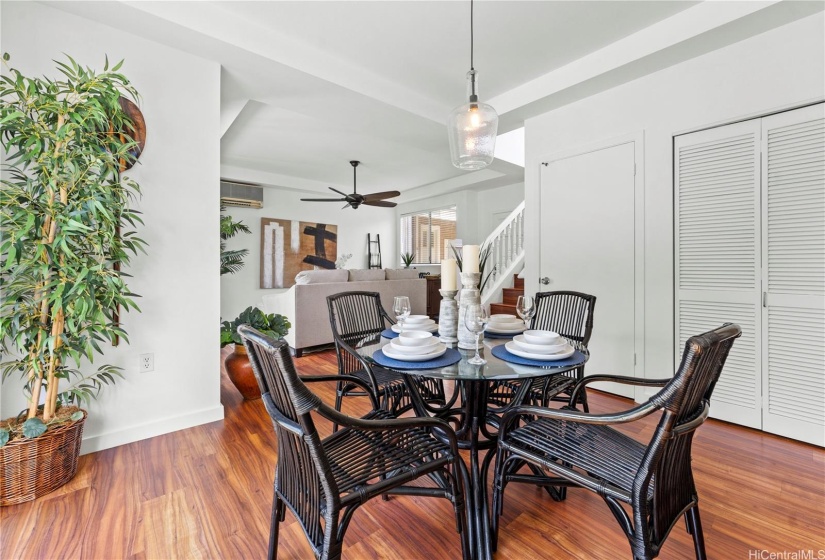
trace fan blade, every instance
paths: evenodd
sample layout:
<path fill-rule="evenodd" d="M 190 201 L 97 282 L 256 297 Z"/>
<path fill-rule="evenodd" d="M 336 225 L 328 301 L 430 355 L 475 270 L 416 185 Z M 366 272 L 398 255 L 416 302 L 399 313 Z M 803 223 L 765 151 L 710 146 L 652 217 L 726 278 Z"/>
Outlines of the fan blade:
<path fill-rule="evenodd" d="M 387 191 L 381 192 L 368 194 L 364 195 L 365 201 L 386 199 L 395 197 L 400 196 L 400 192 L 396 191 Z"/>
<path fill-rule="evenodd" d="M 348 202 L 348 203 L 344 205 L 341 209 L 346 209 L 348 207 L 352 205 Z"/>
<path fill-rule="evenodd" d="M 386 201 L 380 200 L 371 201 L 366 199 L 362 204 L 371 206 L 382 207 L 396 207 L 398 203 Z"/>
<path fill-rule="evenodd" d="M 337 201 L 335 202 L 342 201 L 346 201 L 347 199 L 345 198 L 341 199 L 323 198 L 313 199 L 315 198 L 307 199 L 303 199 L 302 197 L 301 201 Z"/>
<path fill-rule="evenodd" d="M 332 187 L 327 187 L 331 190 L 341 195 L 346 197 L 347 195 L 347 194 L 339 190 Z"/>

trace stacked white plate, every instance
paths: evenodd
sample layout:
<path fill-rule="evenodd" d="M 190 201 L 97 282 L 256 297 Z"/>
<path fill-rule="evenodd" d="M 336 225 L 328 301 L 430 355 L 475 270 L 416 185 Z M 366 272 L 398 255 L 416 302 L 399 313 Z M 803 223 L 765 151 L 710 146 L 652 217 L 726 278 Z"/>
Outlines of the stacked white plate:
<path fill-rule="evenodd" d="M 447 348 L 438 338 L 425 331 L 406 331 L 400 334 L 398 338 L 393 339 L 382 348 L 382 352 L 388 357 L 396 360 L 407 361 L 425 361 L 440 357 L 446 352 Z"/>
<path fill-rule="evenodd" d="M 425 331 L 431 333 L 437 331 L 438 327 L 437 323 L 425 315 L 410 315 L 404 322 L 404 331 Z M 401 328 L 399 324 L 392 325 L 392 330 L 397 333 L 401 333 Z"/>
<path fill-rule="evenodd" d="M 505 344 L 506 349 L 513 354 L 525 358 L 544 361 L 560 360 L 571 356 L 575 351 L 568 341 L 552 331 L 536 330 L 527 330 L 521 335 L 516 336 L 510 341 Z"/>
<path fill-rule="evenodd" d="M 518 334 L 523 332 L 526 328 L 524 322 L 519 318 L 513 315 L 507 314 L 492 314 L 485 331 L 497 334 Z"/>

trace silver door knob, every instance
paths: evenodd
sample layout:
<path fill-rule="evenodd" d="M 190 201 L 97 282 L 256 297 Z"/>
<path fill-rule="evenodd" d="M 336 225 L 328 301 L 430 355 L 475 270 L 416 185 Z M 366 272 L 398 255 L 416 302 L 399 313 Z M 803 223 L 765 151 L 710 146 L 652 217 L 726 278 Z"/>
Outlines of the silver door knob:
<path fill-rule="evenodd" d="M 540 278 L 539 282 L 544 285 L 546 285 L 550 284 L 550 278 L 545 276 L 545 277 Z"/>

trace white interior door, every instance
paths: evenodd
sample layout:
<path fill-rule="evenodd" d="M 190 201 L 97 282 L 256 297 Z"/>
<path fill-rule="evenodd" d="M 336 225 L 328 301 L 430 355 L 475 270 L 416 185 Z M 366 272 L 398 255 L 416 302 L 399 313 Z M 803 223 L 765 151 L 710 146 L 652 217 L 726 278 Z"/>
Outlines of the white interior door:
<path fill-rule="evenodd" d="M 550 278 L 550 284 L 540 286 L 542 290 L 572 290 L 595 295 L 597 299 L 594 311 L 594 328 L 589 346 L 591 357 L 585 369 L 586 375 L 601 374 L 634 375 L 635 309 L 635 143 L 630 141 L 546 162 L 542 169 L 540 190 L 541 218 L 540 257 L 540 276 Z M 598 388 L 633 398 L 635 393 L 632 386 L 596 384 Z"/>
<path fill-rule="evenodd" d="M 676 360 L 678 365 L 686 339 L 728 322 L 739 324 L 743 334 L 734 344 L 713 395 L 711 413 L 713 417 L 756 428 L 761 428 L 760 356 L 758 350 L 761 295 L 759 236 L 760 226 L 759 119 L 680 136 L 675 139 L 675 327 Z"/>
<path fill-rule="evenodd" d="M 763 285 L 762 342 L 762 409 L 764 430 L 825 447 L 825 104 L 812 106 L 762 118 L 762 222 Z"/>

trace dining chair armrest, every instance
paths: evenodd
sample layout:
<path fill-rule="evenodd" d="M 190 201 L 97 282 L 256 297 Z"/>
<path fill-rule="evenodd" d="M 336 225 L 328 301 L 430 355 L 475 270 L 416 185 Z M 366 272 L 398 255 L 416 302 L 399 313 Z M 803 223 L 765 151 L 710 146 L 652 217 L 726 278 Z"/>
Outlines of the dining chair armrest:
<path fill-rule="evenodd" d="M 458 454 L 457 437 L 452 427 L 444 420 L 438 418 L 426 417 L 399 418 L 375 420 L 354 417 L 344 414 L 322 402 L 315 411 L 323 417 L 339 425 L 359 431 L 384 431 L 401 429 L 420 428 L 430 431 L 436 430 L 446 437 L 453 453 Z"/>
<path fill-rule="evenodd" d="M 612 382 L 629 385 L 661 387 L 667 384 L 672 378 L 662 379 L 643 379 L 626 376 L 600 374 L 585 377 L 578 382 L 576 384 L 571 392 L 571 396 L 568 403 L 569 407 L 574 407 L 578 401 L 580 392 L 584 390 L 586 385 L 593 382 Z"/>
<path fill-rule="evenodd" d="M 609 425 L 626 423 L 635 421 L 645 417 L 659 410 L 658 405 L 649 401 L 638 406 L 620 412 L 604 414 L 591 414 L 576 410 L 556 409 L 526 405 L 514 407 L 504 415 L 499 433 L 499 439 L 503 439 L 512 426 L 516 425 L 520 417 L 527 416 L 538 418 L 548 418 L 558 420 L 588 424 Z"/>
<path fill-rule="evenodd" d="M 710 404 L 708 400 L 702 400 L 702 409 L 696 417 L 686 423 L 682 424 L 671 430 L 670 435 L 671 438 L 681 436 L 696 430 L 708 418 L 710 409 Z"/>
<path fill-rule="evenodd" d="M 377 410 L 380 406 L 376 395 L 371 387 L 361 379 L 355 376 L 340 374 L 329 374 L 327 375 L 299 375 L 299 379 L 305 383 L 312 382 L 328 382 L 332 381 L 337 382 L 345 382 L 352 383 L 359 386 L 367 393 L 370 398 L 373 410 Z"/>
<path fill-rule="evenodd" d="M 378 392 L 378 384 L 371 366 L 368 361 L 351 346 L 340 337 L 337 333 L 333 332 L 333 336 L 336 344 L 340 349 L 350 354 L 357 360 L 360 362 L 364 370 L 368 375 L 373 386 L 372 392 Z"/>
<path fill-rule="evenodd" d="M 396 322 L 388 313 L 383 307 L 383 304 L 381 307 L 381 314 L 383 317 L 391 326 L 396 324 Z"/>

